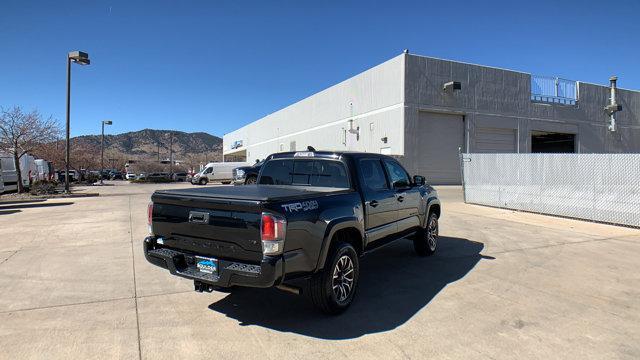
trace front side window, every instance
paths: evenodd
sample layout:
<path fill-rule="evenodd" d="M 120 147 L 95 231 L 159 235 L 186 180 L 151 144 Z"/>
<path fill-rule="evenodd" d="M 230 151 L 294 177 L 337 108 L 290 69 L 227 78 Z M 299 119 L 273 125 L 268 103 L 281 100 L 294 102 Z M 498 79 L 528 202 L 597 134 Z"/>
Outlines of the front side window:
<path fill-rule="evenodd" d="M 208 174 L 212 173 L 213 168 L 209 167 L 210 168 L 206 168 L 203 172 L 203 174 Z"/>
<path fill-rule="evenodd" d="M 394 187 L 405 187 L 410 186 L 410 182 L 409 177 L 407 173 L 401 165 L 394 161 L 388 160 L 384 160 L 385 166 L 390 177 L 391 183 Z"/>
<path fill-rule="evenodd" d="M 343 164 L 337 161 L 309 159 L 294 160 L 292 159 L 277 159 L 266 162 L 259 179 L 259 184 L 270 185 L 296 185 L 341 188 L 350 188 L 347 172 Z"/>

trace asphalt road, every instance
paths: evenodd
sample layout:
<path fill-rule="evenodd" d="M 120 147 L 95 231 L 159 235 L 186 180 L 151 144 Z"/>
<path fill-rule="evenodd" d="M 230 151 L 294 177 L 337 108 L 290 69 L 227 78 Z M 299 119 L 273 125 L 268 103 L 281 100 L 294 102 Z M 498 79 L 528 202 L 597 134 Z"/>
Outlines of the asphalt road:
<path fill-rule="evenodd" d="M 443 203 L 440 249 L 436 256 L 421 259 L 414 254 L 410 241 L 397 242 L 363 258 L 359 294 L 348 312 L 338 317 L 327 317 L 317 312 L 307 299 L 272 289 L 263 290 L 241 289 L 232 293 L 201 294 L 193 292 L 192 282 L 174 276 L 145 262 L 141 243 L 146 233 L 146 207 L 153 189 L 191 185 L 150 185 L 115 182 L 98 190 L 102 196 L 0 206 L 0 359 L 44 359 L 116 358 L 133 359 L 186 358 L 234 359 L 397 358 L 575 358 L 640 359 L 640 230 L 463 204 L 459 187 L 439 188 Z"/>

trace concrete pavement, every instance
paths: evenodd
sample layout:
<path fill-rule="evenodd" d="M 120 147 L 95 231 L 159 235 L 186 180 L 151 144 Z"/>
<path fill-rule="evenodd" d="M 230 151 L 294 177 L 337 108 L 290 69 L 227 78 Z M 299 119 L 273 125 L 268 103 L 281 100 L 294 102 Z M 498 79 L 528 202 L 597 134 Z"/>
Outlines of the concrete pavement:
<path fill-rule="evenodd" d="M 439 190 L 443 201 L 440 249 L 436 256 L 424 259 L 415 256 L 410 242 L 400 242 L 381 249 L 363 259 L 358 297 L 348 312 L 338 317 L 326 317 L 317 312 L 307 299 L 272 290 L 239 289 L 231 293 L 195 294 L 191 282 L 148 264 L 143 257 L 141 241 L 146 234 L 146 207 L 153 189 L 192 185 L 186 184 L 153 185 L 118 182 L 98 189 L 102 197 L 47 201 L 36 206 L 0 213 L 0 358 L 106 358 L 143 359 L 204 357 L 220 359 L 269 358 L 541 358 L 640 358 L 640 230 L 464 204 L 458 187 L 444 187 Z"/>

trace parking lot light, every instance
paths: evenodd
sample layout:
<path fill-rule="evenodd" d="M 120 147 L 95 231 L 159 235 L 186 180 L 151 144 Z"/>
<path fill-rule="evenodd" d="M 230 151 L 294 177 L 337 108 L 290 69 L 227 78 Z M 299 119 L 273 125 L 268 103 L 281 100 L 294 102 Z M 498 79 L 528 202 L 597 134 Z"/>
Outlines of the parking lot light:
<path fill-rule="evenodd" d="M 65 193 L 70 193 L 69 180 L 70 146 L 70 109 L 71 65 L 72 62 L 82 65 L 90 65 L 89 54 L 81 51 L 73 51 L 68 53 L 67 58 L 67 83 L 66 106 L 66 139 L 65 162 Z"/>

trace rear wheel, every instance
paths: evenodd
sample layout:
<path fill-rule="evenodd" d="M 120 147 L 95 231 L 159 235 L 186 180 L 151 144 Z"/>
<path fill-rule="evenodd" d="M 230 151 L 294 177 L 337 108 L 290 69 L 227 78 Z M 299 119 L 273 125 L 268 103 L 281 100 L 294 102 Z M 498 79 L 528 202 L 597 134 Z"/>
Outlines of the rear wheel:
<path fill-rule="evenodd" d="M 421 256 L 429 256 L 436 252 L 437 247 L 438 237 L 438 217 L 436 213 L 430 211 L 426 227 L 419 232 L 415 237 L 413 241 L 415 251 Z"/>
<path fill-rule="evenodd" d="M 205 185 L 207 184 L 207 180 L 205 179 L 200 179 L 199 182 L 200 185 Z"/>
<path fill-rule="evenodd" d="M 312 277 L 310 285 L 310 290 L 311 298 L 315 306 L 325 313 L 330 314 L 338 314 L 346 310 L 352 302 L 354 298 L 359 278 L 359 264 L 357 252 L 351 244 L 343 242 L 339 242 L 335 247 L 329 257 L 324 269 Z"/>

